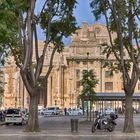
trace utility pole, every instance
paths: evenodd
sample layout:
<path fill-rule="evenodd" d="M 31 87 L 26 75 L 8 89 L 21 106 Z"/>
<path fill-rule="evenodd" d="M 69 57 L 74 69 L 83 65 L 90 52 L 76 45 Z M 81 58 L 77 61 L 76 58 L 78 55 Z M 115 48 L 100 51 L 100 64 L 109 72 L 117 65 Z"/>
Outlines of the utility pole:
<path fill-rule="evenodd" d="M 87 52 L 87 73 L 89 71 L 88 62 L 89 52 Z M 87 100 L 87 121 L 88 119 L 89 113 L 88 102 L 88 98 Z"/>
<path fill-rule="evenodd" d="M 88 67 L 88 62 L 89 52 L 87 52 L 87 72 L 89 68 Z"/>

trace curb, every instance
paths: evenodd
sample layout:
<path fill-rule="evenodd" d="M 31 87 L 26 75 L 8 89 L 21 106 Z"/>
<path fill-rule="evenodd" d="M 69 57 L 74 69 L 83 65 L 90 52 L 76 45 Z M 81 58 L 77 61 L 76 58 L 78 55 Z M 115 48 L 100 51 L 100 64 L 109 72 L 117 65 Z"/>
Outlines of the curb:
<path fill-rule="evenodd" d="M 20 137 L 18 136 L 25 137 L 30 137 L 28 136 L 33 137 L 46 137 L 44 136 L 51 137 L 86 137 L 84 138 L 89 137 L 101 137 L 99 138 L 103 137 L 101 138 L 108 137 L 130 137 L 128 138 L 133 137 L 140 137 L 140 136 L 139 132 L 135 133 L 127 134 L 126 132 L 125 134 L 121 132 L 119 133 L 115 133 L 109 134 L 111 133 L 105 134 L 101 134 L 97 133 L 99 134 L 94 133 L 92 134 L 93 133 L 89 134 L 82 134 L 78 132 L 72 133 L 70 132 L 66 134 L 61 133 L 63 134 L 58 133 L 60 134 L 56 133 L 52 133 L 52 134 L 48 132 L 44 133 L 43 131 L 43 133 L 41 132 L 33 133 L 35 132 L 30 133 L 20 132 L 21 133 L 12 134 L 14 133 L 10 134 L 12 133 L 6 134 L 0 134 L 0 137 L 9 137 L 16 136 Z"/>
<path fill-rule="evenodd" d="M 53 136 L 57 137 L 55 136 L 62 137 L 70 137 L 74 136 L 79 137 L 88 137 L 86 136 L 91 137 L 95 136 L 98 137 L 117 137 L 115 136 L 124 137 L 140 137 L 140 135 L 139 130 L 136 130 L 135 133 L 124 133 L 120 130 L 118 130 L 111 132 L 101 131 L 97 131 L 94 133 L 93 133 L 88 129 L 89 130 L 85 129 L 80 130 L 77 132 L 71 132 L 71 129 L 64 129 L 66 130 L 62 129 L 61 130 L 59 129 L 53 129 L 41 130 L 41 132 L 24 132 L 24 130 L 22 129 L 18 130 L 18 129 L 13 132 L 15 133 L 11 132 L 5 131 L 2 132 L 1 130 L 0 134 L 0 138 L 2 136 L 8 136 L 6 137 L 15 136 L 49 136 L 53 137 Z"/>

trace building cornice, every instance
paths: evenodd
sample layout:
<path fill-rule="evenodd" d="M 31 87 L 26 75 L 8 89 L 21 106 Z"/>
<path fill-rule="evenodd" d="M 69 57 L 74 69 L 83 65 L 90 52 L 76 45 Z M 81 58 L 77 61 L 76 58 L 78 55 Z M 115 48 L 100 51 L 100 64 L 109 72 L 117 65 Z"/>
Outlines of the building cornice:
<path fill-rule="evenodd" d="M 90 57 L 84 56 L 70 56 L 65 58 L 67 59 L 65 60 L 70 61 L 78 61 L 76 60 L 81 61 L 88 61 L 86 60 L 91 61 L 107 61 L 107 59 L 106 58 L 105 56 L 96 56 L 98 57 L 94 56 L 92 57 L 91 55 Z M 116 61 L 115 57 L 114 59 L 112 58 L 108 60 L 109 61 Z"/>

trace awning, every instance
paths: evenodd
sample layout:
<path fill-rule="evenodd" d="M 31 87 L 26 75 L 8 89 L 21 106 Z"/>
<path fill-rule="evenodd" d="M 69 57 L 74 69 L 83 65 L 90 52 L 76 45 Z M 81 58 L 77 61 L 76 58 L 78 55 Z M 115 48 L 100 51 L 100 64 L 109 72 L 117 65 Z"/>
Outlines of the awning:
<path fill-rule="evenodd" d="M 97 99 L 95 100 L 101 101 L 99 100 L 108 101 L 121 101 L 125 100 L 125 93 L 121 92 L 123 93 L 119 92 L 98 92 L 96 93 Z M 140 102 L 140 93 L 134 93 L 133 96 L 133 100 L 137 100 L 138 101 L 139 100 Z"/>

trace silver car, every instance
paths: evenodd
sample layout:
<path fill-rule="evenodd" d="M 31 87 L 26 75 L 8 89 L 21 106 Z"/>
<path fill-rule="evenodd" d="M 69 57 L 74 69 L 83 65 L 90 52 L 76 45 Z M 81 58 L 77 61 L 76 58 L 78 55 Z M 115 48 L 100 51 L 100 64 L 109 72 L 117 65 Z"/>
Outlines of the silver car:
<path fill-rule="evenodd" d="M 61 109 L 60 111 L 59 107 L 48 107 L 44 109 L 43 112 L 44 116 L 51 115 L 59 115 L 61 113 Z"/>

